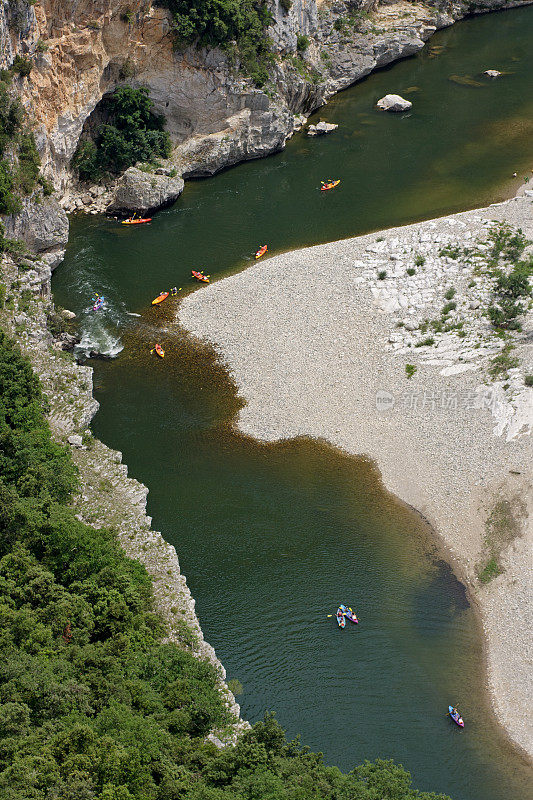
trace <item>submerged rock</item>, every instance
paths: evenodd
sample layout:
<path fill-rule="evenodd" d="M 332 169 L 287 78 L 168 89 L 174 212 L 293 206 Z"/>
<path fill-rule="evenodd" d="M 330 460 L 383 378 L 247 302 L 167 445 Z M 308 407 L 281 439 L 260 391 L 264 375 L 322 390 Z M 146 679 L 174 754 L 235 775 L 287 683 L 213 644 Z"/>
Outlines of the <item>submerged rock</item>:
<path fill-rule="evenodd" d="M 169 205 L 179 197 L 183 190 L 184 182 L 181 176 L 162 175 L 150 172 L 145 172 L 135 167 L 130 167 L 118 181 L 113 199 L 108 207 L 108 211 L 130 211 L 140 213 L 145 213 Z"/>
<path fill-rule="evenodd" d="M 389 94 L 381 98 L 377 103 L 377 108 L 387 111 L 398 112 L 402 112 L 411 108 L 413 104 L 409 101 L 396 94 Z"/>
<path fill-rule="evenodd" d="M 315 125 L 310 125 L 307 130 L 307 136 L 313 136 L 322 135 L 330 133 L 338 128 L 338 124 L 329 123 L 322 121 Z"/>
<path fill-rule="evenodd" d="M 503 74 L 499 71 L 494 69 L 486 69 L 483 74 L 489 77 L 494 78 L 501 76 Z"/>

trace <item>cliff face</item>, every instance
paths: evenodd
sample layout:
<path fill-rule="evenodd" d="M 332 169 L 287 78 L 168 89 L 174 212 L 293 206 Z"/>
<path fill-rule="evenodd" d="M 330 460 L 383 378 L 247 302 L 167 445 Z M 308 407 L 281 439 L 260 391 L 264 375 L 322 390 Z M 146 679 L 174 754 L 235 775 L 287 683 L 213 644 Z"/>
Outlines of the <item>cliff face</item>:
<path fill-rule="evenodd" d="M 28 0 L 0 1 L 1 67 L 8 67 L 17 53 L 31 56 L 34 66 L 28 78 L 16 78 L 24 104 L 35 123 L 35 134 L 45 174 L 52 179 L 59 194 L 64 197 L 73 183 L 69 165 L 85 123 L 103 96 L 123 83 L 148 87 L 157 111 L 164 114 L 175 149 L 171 161 L 181 176 L 209 175 L 224 167 L 280 149 L 294 130 L 294 114 L 308 114 L 324 103 L 328 97 L 379 67 L 417 51 L 433 32 L 467 13 L 467 4 L 437 0 L 434 5 L 398 1 L 379 4 L 377 0 L 294 0 L 287 11 L 279 0 L 271 0 L 272 23 L 268 32 L 274 44 L 275 60 L 270 84 L 259 90 L 232 67 L 223 51 L 190 48 L 178 53 L 173 48 L 169 14 L 165 9 L 153 7 L 151 0 L 38 0 L 31 6 Z M 523 3 L 487 0 L 481 10 Z"/>

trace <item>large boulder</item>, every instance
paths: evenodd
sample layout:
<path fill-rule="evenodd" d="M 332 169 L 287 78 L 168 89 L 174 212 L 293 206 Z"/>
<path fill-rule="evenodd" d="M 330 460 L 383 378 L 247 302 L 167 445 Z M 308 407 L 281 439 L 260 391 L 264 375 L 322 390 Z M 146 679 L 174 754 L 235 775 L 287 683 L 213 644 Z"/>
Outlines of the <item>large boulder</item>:
<path fill-rule="evenodd" d="M 320 121 L 317 125 L 310 125 L 307 130 L 307 135 L 310 136 L 324 135 L 330 133 L 338 128 L 338 124 L 329 123 L 324 121 Z"/>
<path fill-rule="evenodd" d="M 489 77 L 494 78 L 501 76 L 503 74 L 499 71 L 494 69 L 486 69 L 483 74 Z"/>
<path fill-rule="evenodd" d="M 381 98 L 377 103 L 377 108 L 387 111 L 396 112 L 403 112 L 410 109 L 412 106 L 412 102 L 406 100 L 400 96 L 395 94 L 389 94 Z"/>
<path fill-rule="evenodd" d="M 42 255 L 52 267 L 61 261 L 68 239 L 69 225 L 67 216 L 64 210 L 53 197 L 43 198 L 38 202 L 30 198 L 24 200 L 20 214 L 7 216 L 4 220 L 5 234 L 8 237 L 21 240 L 33 251 Z"/>
<path fill-rule="evenodd" d="M 113 198 L 108 208 L 109 211 L 122 211 L 144 213 L 169 205 L 175 201 L 183 191 L 184 182 L 180 175 L 173 176 L 158 174 L 154 172 L 146 172 L 131 166 L 118 181 Z"/>

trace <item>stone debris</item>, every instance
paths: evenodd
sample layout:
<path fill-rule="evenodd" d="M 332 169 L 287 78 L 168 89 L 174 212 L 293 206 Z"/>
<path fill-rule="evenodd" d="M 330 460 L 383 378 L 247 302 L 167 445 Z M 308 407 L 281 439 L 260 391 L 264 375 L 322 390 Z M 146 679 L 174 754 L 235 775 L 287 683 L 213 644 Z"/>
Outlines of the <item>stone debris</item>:
<path fill-rule="evenodd" d="M 339 127 L 338 124 L 330 123 L 324 121 L 320 121 L 317 125 L 310 125 L 307 130 L 307 135 L 313 137 L 313 136 L 322 135 L 328 134 L 335 130 Z"/>

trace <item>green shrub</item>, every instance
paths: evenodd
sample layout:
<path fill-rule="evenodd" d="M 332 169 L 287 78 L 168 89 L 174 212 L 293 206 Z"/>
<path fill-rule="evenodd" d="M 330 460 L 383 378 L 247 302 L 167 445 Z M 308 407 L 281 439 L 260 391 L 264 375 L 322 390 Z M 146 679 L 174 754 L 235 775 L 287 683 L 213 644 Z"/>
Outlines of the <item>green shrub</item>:
<path fill-rule="evenodd" d="M 481 583 L 487 583 L 489 582 L 503 572 L 496 559 L 493 555 L 486 563 L 478 572 L 478 578 Z"/>
<path fill-rule="evenodd" d="M 42 175 L 39 175 L 38 182 L 41 186 L 43 191 L 44 196 L 50 196 L 54 193 L 54 188 L 53 184 L 49 179 Z"/>
<path fill-rule="evenodd" d="M 444 305 L 441 311 L 441 315 L 444 317 L 448 315 L 449 313 L 457 308 L 457 303 L 454 301 L 450 301 Z"/>
<path fill-rule="evenodd" d="M 413 377 L 417 370 L 417 366 L 410 364 L 406 364 L 405 367 L 405 371 L 407 379 L 409 379 Z"/>
<path fill-rule="evenodd" d="M 487 241 L 490 246 L 489 257 L 491 263 L 496 265 L 499 259 L 502 259 L 509 262 L 513 262 L 520 259 L 528 243 L 528 241 L 521 229 L 515 229 L 508 223 L 504 222 L 500 222 L 495 224 L 491 227 Z"/>
<path fill-rule="evenodd" d="M 0 284 L 0 309 L 3 309 L 4 307 L 5 300 L 6 296 L 6 288 L 5 284 L 1 283 Z"/>
<path fill-rule="evenodd" d="M 39 39 L 36 48 L 37 52 L 41 53 L 45 52 L 49 50 L 49 45 L 45 40 L 41 39 Z"/>
<path fill-rule="evenodd" d="M 286 13 L 289 13 L 290 9 L 291 9 L 293 0 L 280 0 L 280 4 Z"/>
<path fill-rule="evenodd" d="M 451 287 L 445 292 L 444 296 L 446 300 L 451 301 L 455 295 L 456 293 L 456 289 L 452 287 Z"/>
<path fill-rule="evenodd" d="M 430 346 L 434 345 L 436 340 L 432 337 L 428 337 L 426 338 L 416 343 L 415 342 L 415 347 Z"/>
<path fill-rule="evenodd" d="M 407 275 L 412 276 L 416 273 L 416 269 L 413 267 L 411 267 L 406 270 Z"/>
<path fill-rule="evenodd" d="M 14 195 L 14 180 L 11 171 L 10 164 L 3 159 L 0 163 L 0 213 L 5 214 L 9 214 L 18 213 L 21 208 L 20 200 Z"/>
<path fill-rule="evenodd" d="M 265 32 L 272 21 L 268 0 L 203 0 L 201 4 L 194 0 L 158 0 L 159 4 L 169 9 L 173 16 L 172 31 L 176 46 L 180 47 L 195 43 L 200 46 L 213 47 L 220 47 L 231 50 L 233 42 L 236 42 L 236 51 L 242 70 L 249 75 L 257 86 L 262 86 L 268 79 L 268 68 L 273 62 L 271 42 Z"/>
<path fill-rule="evenodd" d="M 533 256 L 515 263 L 509 273 L 499 269 L 495 269 L 495 282 L 492 299 L 487 311 L 487 315 L 495 328 L 505 330 L 514 330 L 521 329 L 517 318 L 524 312 L 523 302 L 532 296 L 532 290 L 530 278 L 533 273 Z"/>
<path fill-rule="evenodd" d="M 439 256 L 444 257 L 448 257 L 454 260 L 456 260 L 460 257 L 464 250 L 459 246 L 453 245 L 447 245 L 439 250 Z"/>
<path fill-rule="evenodd" d="M 387 276 L 387 272 L 386 270 L 382 270 L 378 272 L 377 275 L 378 280 L 384 280 Z"/>
<path fill-rule="evenodd" d="M 0 159 L 5 154 L 8 144 L 15 157 L 14 164 L 9 163 L 5 158 L 0 161 L 0 213 L 7 214 L 16 214 L 21 210 L 20 195 L 28 195 L 32 193 L 39 178 L 40 159 L 32 132 L 23 132 L 24 112 L 19 100 L 12 96 L 6 83 L 0 81 Z"/>
<path fill-rule="evenodd" d="M 305 52 L 308 48 L 310 43 L 308 37 L 305 35 L 297 35 L 297 41 L 296 45 L 299 52 Z"/>
<path fill-rule="evenodd" d="M 525 386 L 529 387 L 533 387 L 533 374 L 526 374 L 524 378 L 524 382 Z"/>
<path fill-rule="evenodd" d="M 420 254 L 416 253 L 414 259 L 415 266 L 420 267 L 424 265 L 426 261 L 426 258 Z"/>
<path fill-rule="evenodd" d="M 16 181 L 18 190 L 26 195 L 30 194 L 35 187 L 39 177 L 40 167 L 40 158 L 36 146 L 34 137 L 32 133 L 20 134 L 19 140 L 18 167 L 16 174 Z"/>
<path fill-rule="evenodd" d="M 96 134 L 96 141 L 81 140 L 72 159 L 72 165 L 78 172 L 81 180 L 98 181 L 107 173 L 118 174 L 139 161 L 152 161 L 156 156 L 169 157 L 171 148 L 169 135 L 163 130 L 164 118 L 153 112 L 153 102 L 149 97 L 148 90 L 143 87 L 137 89 L 127 86 L 118 88 L 109 100 L 110 123 L 100 126 Z"/>
<path fill-rule="evenodd" d="M 16 55 L 13 62 L 12 69 L 20 75 L 20 76 L 25 77 L 29 76 L 33 67 L 33 63 L 31 59 L 27 57 Z"/>
<path fill-rule="evenodd" d="M 508 377 L 508 370 L 515 368 L 519 365 L 519 359 L 515 356 L 511 355 L 513 348 L 511 344 L 506 344 L 500 353 L 491 360 L 489 370 L 490 376 L 495 379 L 504 379 Z"/>

